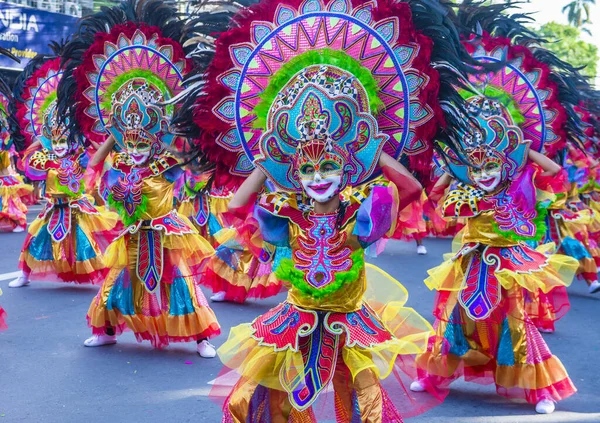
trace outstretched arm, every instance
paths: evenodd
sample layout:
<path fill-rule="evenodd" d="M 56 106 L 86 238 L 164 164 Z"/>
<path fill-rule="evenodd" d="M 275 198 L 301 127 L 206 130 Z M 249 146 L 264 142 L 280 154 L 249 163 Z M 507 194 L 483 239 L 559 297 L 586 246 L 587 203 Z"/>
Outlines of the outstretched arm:
<path fill-rule="evenodd" d="M 432 189 L 429 195 L 429 199 L 435 203 L 438 203 L 442 198 L 444 194 L 447 187 L 451 184 L 452 180 L 452 176 L 448 173 L 444 173 L 438 180 Z"/>
<path fill-rule="evenodd" d="M 234 210 L 246 206 L 252 197 L 259 192 L 260 192 L 266 180 L 266 177 L 263 171 L 257 166 L 250 176 L 244 181 L 228 204 L 228 210 Z"/>
<path fill-rule="evenodd" d="M 93 168 L 104 162 L 106 158 L 110 153 L 115 143 L 115 139 L 111 134 L 108 139 L 103 143 L 94 155 L 90 161 L 89 166 Z"/>
<path fill-rule="evenodd" d="M 385 176 L 389 181 L 395 184 L 398 190 L 400 201 L 399 210 L 403 209 L 412 202 L 418 200 L 421 195 L 422 187 L 418 180 L 400 163 L 386 153 L 382 152 L 379 160 L 379 164 L 382 169 Z"/>
<path fill-rule="evenodd" d="M 544 155 L 534 150 L 529 150 L 529 158 L 534 162 L 540 166 L 544 171 L 541 176 L 553 176 L 557 174 L 561 171 L 562 167 Z"/>

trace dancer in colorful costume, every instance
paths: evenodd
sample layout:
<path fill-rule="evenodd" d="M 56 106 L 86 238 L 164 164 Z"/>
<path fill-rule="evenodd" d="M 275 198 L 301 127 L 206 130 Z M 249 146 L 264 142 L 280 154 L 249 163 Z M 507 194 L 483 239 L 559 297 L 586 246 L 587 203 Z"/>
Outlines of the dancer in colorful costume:
<path fill-rule="evenodd" d="M 22 176 L 16 172 L 11 162 L 11 158 L 14 153 L 14 146 L 9 124 L 10 115 L 9 110 L 12 99 L 12 93 L 5 82 L 0 79 L 0 197 L 1 201 L 0 220 L 0 231 L 11 232 L 22 232 L 26 230 L 27 224 L 27 206 L 23 203 L 22 198 L 31 195 L 33 188 L 32 186 L 24 183 Z"/>
<path fill-rule="evenodd" d="M 210 299 L 217 302 L 226 301 L 242 303 L 251 298 L 265 298 L 278 294 L 283 284 L 271 276 L 271 266 L 275 248 L 265 244 L 264 253 L 256 256 L 236 240 L 236 228 L 244 224 L 242 219 L 238 219 L 226 211 L 233 194 L 227 188 L 214 186 L 214 172 L 207 177 L 203 174 L 199 176 L 193 165 L 185 171 L 182 201 L 178 211 L 190 219 L 199 231 L 216 249 L 215 255 L 208 261 L 202 283 L 215 293 Z"/>
<path fill-rule="evenodd" d="M 405 308 L 406 291 L 388 275 L 364 262 L 365 248 L 377 252 L 381 238 L 394 232 L 398 212 L 421 196 L 420 185 L 396 159 L 403 153 L 431 158 L 431 138 L 457 132 L 453 121 L 447 125 L 440 103 L 452 111 L 451 100 L 462 101 L 451 84 L 464 82 L 454 68 L 451 72 L 440 62 L 435 70 L 431 60 L 447 60 L 446 64 L 464 69 L 463 59 L 473 62 L 459 44 L 456 32 L 440 9 L 428 10 L 419 2 L 362 2 L 305 0 L 300 4 L 266 0 L 232 17 L 230 30 L 218 35 L 215 52 L 206 77 L 194 94 L 197 126 L 206 125 L 200 136 L 199 148 L 221 167 L 246 177 L 257 166 L 236 193 L 228 208 L 259 223 L 261 240 L 252 231 L 238 234 L 250 250 L 258 254 L 264 242 L 291 249 L 291 258 L 281 261 L 274 275 L 289 286 L 288 299 L 253 322 L 232 329 L 228 340 L 218 351 L 226 366 L 224 375 L 215 381 L 212 395 L 225 400 L 223 422 L 324 421 L 401 422 L 400 412 L 411 413 L 401 402 L 411 398 L 401 394 L 400 366 L 410 355 L 424 350 L 429 326 L 415 311 Z M 335 404 L 322 395 L 332 383 L 335 393 Z M 261 194 L 265 182 L 276 186 L 275 192 Z M 198 51 L 210 51 L 210 44 L 203 39 Z M 387 179 L 372 179 L 382 169 Z M 193 21 L 204 22 L 202 14 Z M 218 8 L 210 17 L 223 13 Z"/>
<path fill-rule="evenodd" d="M 593 194 L 594 184 L 594 178 L 598 164 L 592 157 L 590 152 L 586 147 L 586 153 L 570 146 L 561 156 L 568 175 L 568 183 L 565 197 L 564 206 L 555 216 L 550 236 L 559 241 L 562 249 L 568 254 L 580 260 L 580 267 L 578 273 L 578 278 L 584 280 L 588 286 L 588 291 L 592 294 L 600 292 L 600 282 L 598 278 L 598 268 L 600 264 L 600 249 L 596 235 L 600 229 L 600 217 L 595 210 L 594 202 L 589 200 Z M 558 219 L 563 219 L 559 224 Z"/>
<path fill-rule="evenodd" d="M 89 160 L 89 156 L 79 138 L 70 132 L 68 127 L 59 122 L 57 107 L 57 88 L 63 73 L 60 64 L 61 45 L 52 44 L 56 56 L 38 56 L 29 63 L 16 81 L 14 121 L 19 124 L 12 130 L 16 146 L 27 147 L 25 158 L 27 175 L 33 180 L 45 180 L 45 193 L 48 201 L 36 220 L 31 224 L 20 258 L 19 266 L 22 272 L 17 279 L 9 283 L 9 287 L 21 287 L 29 284 L 31 280 L 73 282 L 79 284 L 100 284 L 105 274 L 103 253 L 114 236 L 114 230 L 118 220 L 116 214 L 102 211 L 96 208 L 91 197 L 85 194 L 83 176 Z"/>
<path fill-rule="evenodd" d="M 266 132 L 261 145 L 265 156 L 255 162 L 259 167 L 240 188 L 230 204 L 231 208 L 254 209 L 253 196 L 260 192 L 267 175 L 283 191 L 264 195 L 255 210 L 265 242 L 289 242 L 293 258 L 282 261 L 275 276 L 291 285 L 287 301 L 248 324 L 233 328 L 228 341 L 218 352 L 226 366 L 239 370 L 240 379 L 227 401 L 225 419 L 244 422 L 253 415 L 254 404 L 264 402 L 274 420 L 295 416 L 314 419 L 310 407 L 331 381 L 340 401 L 336 409 L 349 420 L 354 413 L 365 421 L 381 421 L 382 416 L 399 418 L 399 411 L 377 379 L 388 376 L 398 355 L 411 354 L 423 349 L 430 329 L 429 324 L 411 309 L 405 308 L 406 294 L 401 285 L 374 267 L 367 273 L 364 262 L 364 250 L 394 228 L 399 195 L 407 204 L 420 196 L 420 185 L 399 163 L 381 151 L 387 137 L 380 133 L 368 107 L 361 108 L 360 99 L 367 100 L 367 93 L 353 75 L 336 67 L 316 65 L 308 67 L 281 88 L 282 95 L 270 109 Z M 377 288 L 384 290 L 389 300 L 399 295 L 398 301 L 380 305 L 370 305 L 364 299 L 368 273 L 380 279 Z M 391 182 L 380 180 L 358 187 L 376 168 L 375 158 Z M 312 210 L 303 210 L 290 194 L 299 191 L 313 200 Z M 341 204 L 340 193 L 347 185 L 355 186 L 349 204 Z M 323 368 L 319 378 L 311 378 L 314 366 Z M 339 85 L 326 85 L 321 81 L 340 81 Z M 384 361 L 378 365 L 371 355 L 376 355 Z M 338 364 L 324 365 L 327 357 Z M 343 113 L 338 116 L 328 114 L 335 109 Z M 344 110 L 349 120 L 342 120 Z M 342 94 L 354 91 L 354 96 Z M 299 320 L 291 324 L 290 318 Z"/>
<path fill-rule="evenodd" d="M 0 108 L 0 134 L 4 134 L 9 131 L 8 115 L 6 106 L 4 102 L 2 102 Z M 5 95 L 7 98 L 11 96 L 10 90 L 4 80 L 0 79 L 0 96 Z M 6 313 L 4 309 L 0 306 L 0 331 L 5 330 L 7 327 L 5 320 L 6 320 Z M 9 57 L 18 62 L 19 60 L 2 47 L 0 47 L 0 55 L 3 55 Z M 0 296 L 2 295 L 2 291 L 0 288 Z"/>
<path fill-rule="evenodd" d="M 546 237 L 556 243 L 559 252 L 576 258 L 580 264 L 577 273 L 578 278 L 584 280 L 588 286 L 589 292 L 593 294 L 600 291 L 600 283 L 598 279 L 598 266 L 600 266 L 600 249 L 593 232 L 598 230 L 597 218 L 593 209 L 582 200 L 580 190 L 586 191 L 585 186 L 597 166 L 597 162 L 588 154 L 582 152 L 586 146 L 588 125 L 586 124 L 584 114 L 578 112 L 579 99 L 585 99 L 593 90 L 578 75 L 574 68 L 567 74 L 562 75 L 556 79 L 560 82 L 559 89 L 562 97 L 575 100 L 561 102 L 568 111 L 568 119 L 565 126 L 568 139 L 576 141 L 578 146 L 574 147 L 575 141 L 567 145 L 552 156 L 555 161 L 563 166 L 565 170 L 564 175 L 559 179 L 551 181 L 552 191 L 556 194 L 555 199 L 548 206 L 549 212 L 547 221 L 548 231 Z M 562 294 L 553 302 L 560 304 Z M 562 94 L 563 90 L 570 95 Z"/>
<path fill-rule="evenodd" d="M 419 379 L 410 386 L 413 391 L 428 390 L 438 395 L 444 395 L 450 383 L 461 376 L 469 381 L 495 382 L 498 394 L 523 399 L 535 405 L 538 413 L 552 413 L 555 403 L 575 393 L 575 388 L 558 358 L 553 356 L 525 310 L 524 291 L 549 293 L 553 288 L 569 285 L 578 266 L 573 258 L 552 253 L 554 248 L 552 244 L 533 249 L 523 241 L 539 239 L 543 234 L 544 209 L 537 204 L 534 180 L 537 171 L 527 158 L 541 166 L 545 174 L 555 174 L 561 170 L 559 166 L 531 148 L 532 142 L 523 138 L 523 133 L 514 123 L 513 118 L 499 101 L 480 96 L 470 98 L 470 117 L 476 119 L 481 130 L 475 137 L 465 136 L 461 141 L 474 167 L 469 167 L 445 147 L 445 170 L 460 180 L 457 188 L 449 193 L 444 202 L 445 215 L 468 218 L 462 241 L 462 246 L 440 266 L 430 270 L 426 285 L 439 292 L 434 309 L 436 334 L 430 341 L 428 351 L 417 359 Z M 450 176 L 440 180 L 440 184 L 449 183 Z M 511 104 L 512 113 L 523 119 Z"/>
<path fill-rule="evenodd" d="M 66 48 L 68 61 L 61 90 L 75 95 L 69 102 L 76 103 L 74 127 L 101 146 L 89 164 L 95 175 L 105 169 L 102 179 L 103 191 L 108 193 L 106 204 L 117 211 L 125 228 L 109 247 L 106 254 L 106 262 L 110 270 L 99 292 L 90 305 L 87 318 L 93 334 L 84 344 L 93 347 L 115 343 L 117 335 L 128 329 L 133 331 L 138 341 L 148 340 L 157 348 L 163 347 L 172 342 L 197 342 L 197 352 L 204 357 L 215 357 L 215 349 L 207 340 L 219 334 L 220 327 L 199 286 L 204 261 L 214 253 L 213 248 L 198 232 L 190 221 L 175 210 L 174 196 L 176 184 L 183 176 L 179 160 L 167 148 L 178 149 L 185 141 L 170 133 L 168 129 L 175 106 L 164 104 L 183 91 L 183 78 L 192 68 L 181 43 L 187 41 L 182 36 L 183 21 L 178 18 L 176 10 L 160 0 L 129 0 L 122 4 L 83 19 L 77 32 Z M 113 148 L 117 150 L 110 164 L 103 165 Z"/>
<path fill-rule="evenodd" d="M 567 142 L 577 137 L 573 114 L 567 110 L 569 98 L 579 98 L 577 93 L 564 82 L 571 75 L 576 75 L 576 70 L 560 60 L 552 53 L 539 46 L 543 40 L 525 26 L 532 19 L 521 14 L 512 16 L 504 13 L 513 6 L 509 4 L 482 5 L 480 1 L 466 1 L 460 6 L 456 24 L 461 28 L 464 44 L 474 57 L 487 62 L 509 61 L 504 71 L 471 77 L 471 82 L 479 87 L 485 95 L 495 98 L 504 98 L 506 104 L 518 112 L 518 124 L 526 139 L 531 141 L 533 149 L 551 157 L 564 148 Z M 524 291 L 527 313 L 537 327 L 544 332 L 554 332 L 554 323 L 568 312 L 570 305 L 565 287 L 557 287 L 549 292 L 536 292 Z M 536 178 L 536 187 L 545 193 L 543 199 L 544 207 L 551 210 L 565 207 L 561 181 L 564 173 L 551 177 L 542 176 L 538 171 Z M 527 241 L 532 246 L 551 242 L 549 233 L 542 237 L 538 234 L 539 241 Z M 550 230 L 554 212 L 550 211 L 546 217 L 546 227 Z M 554 239 L 557 250 L 562 253 L 561 241 Z"/>

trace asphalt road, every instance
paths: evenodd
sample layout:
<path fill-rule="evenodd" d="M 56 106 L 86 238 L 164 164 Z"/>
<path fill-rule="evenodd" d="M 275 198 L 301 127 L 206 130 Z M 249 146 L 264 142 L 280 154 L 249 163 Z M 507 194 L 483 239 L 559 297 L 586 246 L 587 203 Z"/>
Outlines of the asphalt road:
<path fill-rule="evenodd" d="M 53 283 L 32 283 L 28 288 L 8 289 L 8 274 L 17 271 L 17 260 L 25 234 L 0 234 L 0 286 L 4 292 L 0 302 L 7 312 L 9 329 L 0 334 L 0 423 L 19 422 L 43 423 L 122 422 L 168 423 L 199 422 L 220 423 L 220 408 L 207 398 L 210 386 L 208 382 L 215 378 L 221 367 L 218 359 L 202 359 L 195 352 L 195 344 L 174 344 L 163 350 L 155 350 L 147 343 L 137 343 L 130 332 L 121 336 L 117 345 L 98 348 L 85 348 L 82 343 L 90 334 L 85 318 L 86 311 L 98 287 L 82 287 Z M 568 315 L 558 323 L 556 334 L 544 335 L 551 349 L 563 362 L 579 391 L 576 395 L 558 404 L 556 413 L 549 416 L 536 415 L 531 405 L 507 400 L 496 395 L 493 387 L 468 384 L 458 381 L 444 404 L 418 417 L 406 420 L 412 422 L 511 422 L 600 422 L 600 371 L 597 364 L 600 353 L 600 295 L 590 297 L 583 282 L 576 281 L 569 290 L 572 306 Z M 409 305 L 431 320 L 431 311 L 434 295 L 422 283 L 428 269 L 440 263 L 442 254 L 450 250 L 450 241 L 428 239 L 424 241 L 429 251 L 428 256 L 417 256 L 413 244 L 391 242 L 383 255 L 371 261 L 399 279 L 410 291 Z M 212 305 L 223 328 L 223 334 L 213 341 L 217 346 L 224 342 L 230 327 L 248 321 L 277 304 L 285 295 L 258 302 L 250 301 L 243 305 L 221 303 Z"/>

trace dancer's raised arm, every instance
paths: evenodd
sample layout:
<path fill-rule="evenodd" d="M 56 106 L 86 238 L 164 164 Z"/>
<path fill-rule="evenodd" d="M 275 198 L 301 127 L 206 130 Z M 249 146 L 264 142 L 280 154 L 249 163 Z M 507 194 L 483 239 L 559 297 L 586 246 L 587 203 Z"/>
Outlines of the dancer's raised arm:
<path fill-rule="evenodd" d="M 228 205 L 228 210 L 236 209 L 245 206 L 253 195 L 260 192 L 266 180 L 266 176 L 258 166 L 239 188 L 234 196 Z"/>
<path fill-rule="evenodd" d="M 552 176 L 557 174 L 561 171 L 561 166 L 556 163 L 552 160 L 546 156 L 534 150 L 529 150 L 529 158 L 534 162 L 543 168 L 544 172 L 543 171 L 542 176 Z"/>

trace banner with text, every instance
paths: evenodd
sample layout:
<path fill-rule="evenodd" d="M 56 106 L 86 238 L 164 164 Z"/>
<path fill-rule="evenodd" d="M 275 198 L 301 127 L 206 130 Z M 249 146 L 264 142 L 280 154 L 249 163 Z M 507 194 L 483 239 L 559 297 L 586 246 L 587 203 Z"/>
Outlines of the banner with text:
<path fill-rule="evenodd" d="M 62 14 L 54 13 L 16 5 L 0 2 L 0 46 L 8 49 L 12 54 L 20 59 L 20 64 L 4 56 L 0 56 L 0 68 L 23 69 L 32 58 L 39 53 L 51 55 L 52 51 L 48 46 L 49 42 L 64 39 L 74 31 L 78 18 Z"/>

